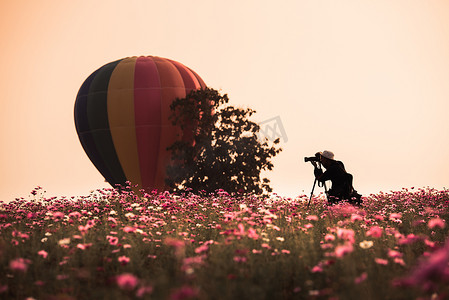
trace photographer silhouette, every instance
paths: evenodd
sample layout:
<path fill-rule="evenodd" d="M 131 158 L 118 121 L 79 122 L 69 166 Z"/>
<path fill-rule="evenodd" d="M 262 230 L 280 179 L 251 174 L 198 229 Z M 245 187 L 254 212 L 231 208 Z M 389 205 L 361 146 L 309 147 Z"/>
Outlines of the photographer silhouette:
<path fill-rule="evenodd" d="M 351 203 L 356 204 L 361 204 L 361 195 L 355 191 L 352 184 L 353 180 L 353 176 L 346 172 L 344 165 L 341 161 L 334 160 L 334 154 L 330 151 L 323 151 L 315 154 L 315 157 L 309 158 L 305 158 L 305 161 L 310 161 L 315 168 L 314 173 L 316 180 L 324 185 L 326 181 L 331 180 L 332 185 L 327 194 L 329 203 L 333 204 L 343 200 L 347 200 Z M 321 164 L 326 170 L 324 173 L 318 164 Z"/>

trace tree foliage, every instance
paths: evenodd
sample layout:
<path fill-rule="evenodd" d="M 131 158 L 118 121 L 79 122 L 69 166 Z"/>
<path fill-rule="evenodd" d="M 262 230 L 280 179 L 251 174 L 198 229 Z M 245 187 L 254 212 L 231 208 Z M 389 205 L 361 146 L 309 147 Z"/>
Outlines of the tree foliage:
<path fill-rule="evenodd" d="M 169 106 L 172 112 L 171 117 L 173 124 L 180 127 L 184 135 L 168 148 L 172 156 L 172 162 L 167 168 L 167 184 L 175 191 L 184 191 L 189 188 L 196 192 L 202 191 L 211 192 L 222 189 L 230 193 L 235 192 L 260 194 L 273 191 L 267 178 L 260 179 L 262 170 L 272 170 L 273 165 L 270 159 L 283 150 L 278 146 L 279 139 L 271 142 L 266 138 L 262 142 L 258 137 L 259 125 L 248 119 L 255 113 L 255 110 L 238 108 L 228 105 L 229 100 L 226 94 L 222 95 L 214 89 L 206 88 L 199 90 L 193 90 L 184 98 L 178 98 Z"/>

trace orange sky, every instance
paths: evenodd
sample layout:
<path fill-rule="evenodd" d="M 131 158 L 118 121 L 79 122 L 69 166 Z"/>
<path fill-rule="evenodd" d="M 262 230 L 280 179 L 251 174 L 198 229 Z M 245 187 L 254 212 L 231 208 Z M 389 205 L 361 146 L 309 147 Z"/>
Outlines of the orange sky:
<path fill-rule="evenodd" d="M 306 1 L 300 0 L 266 1 L 214 0 L 132 1 L 31 1 L 0 1 L 1 68 L 0 73 L 1 106 L 0 131 L 1 200 L 9 201 L 16 197 L 26 197 L 35 186 L 41 185 L 49 196 L 86 195 L 91 190 L 108 186 L 82 150 L 76 133 L 73 118 L 73 107 L 77 91 L 87 76 L 101 66 L 113 60 L 136 55 L 156 55 L 176 60 L 195 70 L 209 86 L 227 92 L 233 105 L 254 108 L 257 112 L 254 120 L 261 122 L 279 116 L 282 121 L 288 140 L 282 143 L 283 150 L 274 161 L 275 169 L 267 174 L 276 193 L 287 196 L 309 193 L 314 179 L 311 165 L 304 163 L 303 158 L 325 149 L 333 151 L 354 176 L 356 189 L 365 194 L 411 187 L 447 187 L 449 163 L 449 127 L 447 119 L 449 91 L 449 5 L 447 1 L 374 0 Z"/>

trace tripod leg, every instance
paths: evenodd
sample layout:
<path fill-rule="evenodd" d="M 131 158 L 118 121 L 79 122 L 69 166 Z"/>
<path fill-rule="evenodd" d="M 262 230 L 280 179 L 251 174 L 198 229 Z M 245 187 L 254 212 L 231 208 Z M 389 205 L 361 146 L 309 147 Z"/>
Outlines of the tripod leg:
<path fill-rule="evenodd" d="M 326 198 L 328 203 L 329 203 L 329 196 L 327 187 L 325 181 L 323 184 L 324 186 Z"/>
<path fill-rule="evenodd" d="M 313 194 L 316 184 L 317 180 L 315 177 L 315 179 L 311 193 L 308 203 L 307 208 L 309 207 Z"/>

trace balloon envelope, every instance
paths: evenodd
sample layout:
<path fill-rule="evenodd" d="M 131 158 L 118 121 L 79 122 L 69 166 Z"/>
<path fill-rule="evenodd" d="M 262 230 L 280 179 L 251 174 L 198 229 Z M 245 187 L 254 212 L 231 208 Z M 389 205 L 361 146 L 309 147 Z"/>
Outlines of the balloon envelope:
<path fill-rule="evenodd" d="M 163 58 L 151 56 L 142 56 L 126 58 L 106 64 L 94 72 L 84 81 L 77 95 L 74 112 L 76 129 L 81 143 L 86 153 L 94 165 L 109 183 L 113 186 L 117 184 L 124 185 L 128 181 L 147 190 L 157 189 L 162 190 L 168 189 L 165 184 L 166 167 L 170 160 L 170 153 L 166 150 L 178 137 L 179 129 L 171 124 L 169 117 L 171 113 L 169 106 L 177 98 L 183 98 L 192 90 L 206 87 L 203 81 L 195 72 L 178 62 Z"/>

